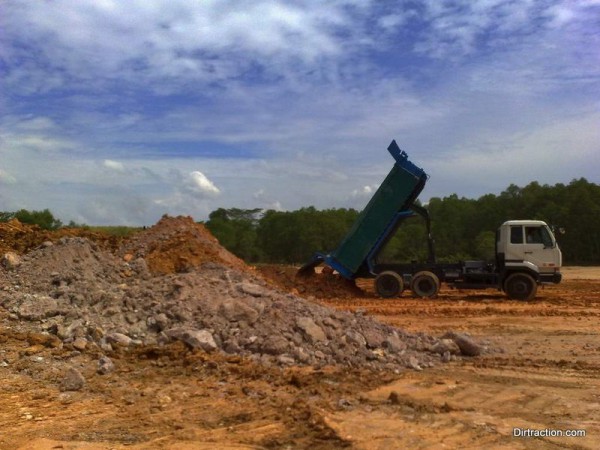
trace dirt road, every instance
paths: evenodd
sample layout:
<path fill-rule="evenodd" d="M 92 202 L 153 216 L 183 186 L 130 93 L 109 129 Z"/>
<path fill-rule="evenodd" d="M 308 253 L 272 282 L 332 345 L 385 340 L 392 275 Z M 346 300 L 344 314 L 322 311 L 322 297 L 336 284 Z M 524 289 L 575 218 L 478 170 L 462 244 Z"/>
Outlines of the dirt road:
<path fill-rule="evenodd" d="M 91 368 L 100 356 L 91 350 L 79 351 L 67 345 L 57 349 L 34 333 L 16 330 L 6 311 L 0 309 L 0 449 L 60 449 L 335 448 L 382 449 L 399 448 L 573 448 L 600 449 L 600 269 L 565 269 L 565 283 L 540 290 L 534 303 L 509 301 L 496 291 L 442 291 L 437 299 L 420 300 L 407 297 L 394 300 L 375 299 L 367 283 L 364 297 L 312 300 L 339 310 L 360 310 L 385 322 L 413 332 L 425 332 L 438 336 L 449 330 L 463 332 L 496 350 L 476 358 L 467 358 L 420 371 L 408 370 L 397 373 L 331 368 L 268 367 L 236 356 L 191 351 L 179 342 L 162 347 L 119 348 L 111 355 L 117 370 L 103 376 Z M 80 368 L 87 382 L 84 390 L 60 391 L 60 360 Z"/>
<path fill-rule="evenodd" d="M 405 299 L 393 302 L 369 298 L 354 302 L 328 299 L 325 303 L 337 308 L 362 308 L 386 322 L 413 331 L 423 331 L 438 335 L 449 329 L 467 333 L 502 349 L 503 353 L 464 361 L 422 372 L 410 372 L 391 384 L 366 392 L 365 397 L 380 405 L 393 391 L 397 402 L 375 412 L 354 411 L 332 414 L 327 422 L 342 437 L 352 441 L 355 448 L 600 448 L 600 268 L 566 268 L 564 284 L 542 289 L 534 303 L 509 302 L 499 293 L 482 291 L 477 293 L 444 290 L 436 300 Z M 548 436 L 535 437 L 533 429 Z M 581 437 L 566 437 L 575 430 Z"/>

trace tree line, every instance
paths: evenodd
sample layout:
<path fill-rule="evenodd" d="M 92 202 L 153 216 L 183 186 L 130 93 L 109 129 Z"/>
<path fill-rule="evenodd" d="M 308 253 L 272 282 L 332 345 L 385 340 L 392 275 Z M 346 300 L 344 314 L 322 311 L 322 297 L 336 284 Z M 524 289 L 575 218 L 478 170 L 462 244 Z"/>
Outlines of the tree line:
<path fill-rule="evenodd" d="M 33 225 L 37 225 L 46 230 L 55 230 L 62 227 L 63 223 L 53 215 L 49 209 L 45 209 L 41 211 L 31 211 L 24 209 L 22 209 L 15 212 L 4 212 L 0 211 L 0 222 L 6 222 L 12 219 L 16 219 L 23 223 Z"/>
<path fill-rule="evenodd" d="M 543 220 L 551 226 L 562 250 L 564 264 L 600 265 L 600 186 L 581 178 L 568 184 L 544 185 L 533 182 L 522 188 L 513 184 L 498 195 L 488 194 L 476 199 L 461 198 L 454 194 L 441 198 L 432 198 L 426 206 L 430 214 L 436 253 L 439 261 L 453 261 L 471 259 L 491 260 L 494 256 L 495 231 L 504 221 L 514 219 L 528 219 Z M 358 216 L 359 211 L 344 208 L 317 210 L 312 206 L 293 211 L 280 211 L 255 209 L 219 208 L 211 213 L 206 225 L 225 247 L 246 261 L 256 263 L 305 263 L 315 251 L 332 251 L 338 246 Z M 404 221 L 379 258 L 386 261 L 404 262 L 425 259 L 427 255 L 426 227 L 423 219 L 416 217 Z"/>
<path fill-rule="evenodd" d="M 455 194 L 441 198 L 432 198 L 426 206 L 430 213 L 432 229 L 438 261 L 452 261 L 472 259 L 491 260 L 494 256 L 495 231 L 504 221 L 514 219 L 532 219 L 543 220 L 551 226 L 562 250 L 564 264 L 600 265 L 600 186 L 581 178 L 568 184 L 544 185 L 533 182 L 522 188 L 513 184 L 498 195 L 488 194 L 476 199 L 459 197 Z M 304 263 L 317 251 L 329 252 L 336 249 L 359 215 L 358 210 L 342 208 L 318 210 L 311 206 L 292 211 L 281 211 L 256 209 L 220 208 L 212 212 L 205 224 L 225 248 L 250 263 Z M 425 259 L 427 255 L 427 233 L 423 219 L 416 217 L 405 220 L 380 256 L 384 261 L 405 262 Z M 16 218 L 23 223 L 39 225 L 43 229 L 53 230 L 64 226 L 48 209 L 41 211 L 30 211 L 23 209 L 16 212 L 0 212 L 0 222 Z M 113 228 L 118 228 L 121 234 L 128 234 L 129 227 L 92 227 L 114 232 Z M 67 226 L 90 227 L 70 222 Z"/>

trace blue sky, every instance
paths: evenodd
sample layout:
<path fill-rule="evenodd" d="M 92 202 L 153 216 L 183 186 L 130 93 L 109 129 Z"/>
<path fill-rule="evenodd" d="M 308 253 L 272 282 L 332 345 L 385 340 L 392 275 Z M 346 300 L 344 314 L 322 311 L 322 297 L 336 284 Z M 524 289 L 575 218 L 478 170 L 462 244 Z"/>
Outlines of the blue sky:
<path fill-rule="evenodd" d="M 600 183 L 600 1 L 489 0 L 459 1 L 306 0 L 302 1 L 72 0 L 34 1 L 4 0 L 0 4 L 0 211 L 50 208 L 61 220 L 98 224 L 152 225 L 163 213 L 190 215 L 201 221 L 217 207 L 295 209 L 304 206 L 362 208 L 393 165 L 386 148 L 393 138 L 430 177 L 421 199 L 455 194 L 472 198 L 504 190 L 510 183 L 567 183 L 579 176 Z"/>

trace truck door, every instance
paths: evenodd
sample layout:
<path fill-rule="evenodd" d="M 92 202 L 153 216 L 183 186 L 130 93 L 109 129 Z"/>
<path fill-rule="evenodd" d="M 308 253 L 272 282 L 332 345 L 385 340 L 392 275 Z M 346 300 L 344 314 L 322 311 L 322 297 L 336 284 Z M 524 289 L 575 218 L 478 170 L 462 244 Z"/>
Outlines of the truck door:
<path fill-rule="evenodd" d="M 538 267 L 540 272 L 552 272 L 561 265 L 561 260 L 560 252 L 552 235 L 546 225 L 511 225 L 510 238 L 510 243 L 506 257 L 507 260 L 519 260 L 528 261 L 534 264 Z"/>

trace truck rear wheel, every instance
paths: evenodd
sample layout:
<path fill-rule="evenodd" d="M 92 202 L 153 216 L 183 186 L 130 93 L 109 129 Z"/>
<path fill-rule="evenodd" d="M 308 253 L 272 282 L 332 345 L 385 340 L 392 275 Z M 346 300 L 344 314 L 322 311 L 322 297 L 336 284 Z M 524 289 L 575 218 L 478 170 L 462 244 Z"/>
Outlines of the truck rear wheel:
<path fill-rule="evenodd" d="M 411 289 L 416 296 L 422 298 L 430 298 L 434 297 L 438 294 L 440 286 L 439 278 L 433 273 L 428 271 L 422 271 L 416 273 L 412 278 L 411 285 Z"/>
<path fill-rule="evenodd" d="M 375 280 L 375 289 L 378 295 L 384 298 L 390 298 L 399 296 L 402 292 L 404 288 L 404 282 L 402 278 L 398 273 L 391 271 L 385 271 L 379 274 L 378 274 Z"/>
<path fill-rule="evenodd" d="M 537 291 L 537 284 L 533 277 L 525 273 L 513 273 L 506 278 L 504 285 L 504 290 L 509 298 L 512 299 L 526 301 L 532 300 L 535 296 Z"/>

